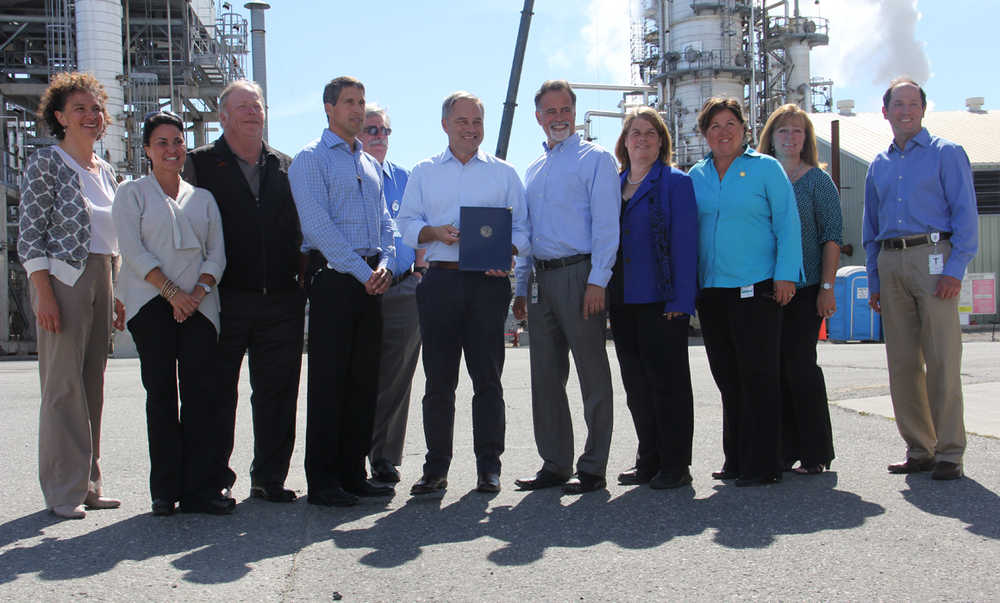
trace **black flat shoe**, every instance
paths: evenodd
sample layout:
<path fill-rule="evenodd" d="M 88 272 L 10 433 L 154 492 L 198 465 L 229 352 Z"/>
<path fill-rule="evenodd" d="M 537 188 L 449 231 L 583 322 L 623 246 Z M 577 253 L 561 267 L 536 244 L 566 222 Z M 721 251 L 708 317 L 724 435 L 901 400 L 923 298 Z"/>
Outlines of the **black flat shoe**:
<path fill-rule="evenodd" d="M 410 494 L 416 496 L 438 493 L 443 493 L 447 487 L 447 478 L 443 476 L 439 477 L 423 475 L 411 488 Z"/>
<path fill-rule="evenodd" d="M 617 477 L 619 484 L 628 486 L 635 485 L 640 485 L 649 483 L 656 473 L 650 473 L 646 471 L 640 471 L 637 467 L 633 467 L 621 473 Z"/>
<path fill-rule="evenodd" d="M 372 463 L 372 481 L 389 484 L 394 484 L 399 482 L 401 478 L 399 471 L 392 463 L 384 459 L 380 459 Z"/>
<path fill-rule="evenodd" d="M 307 498 L 307 502 L 312 505 L 346 507 L 357 505 L 359 501 L 358 497 L 346 491 L 341 486 L 335 486 L 316 492 L 309 492 Z"/>
<path fill-rule="evenodd" d="M 735 484 L 738 487 L 752 487 L 761 486 L 779 483 L 782 481 L 782 476 L 778 474 L 759 478 L 737 478 Z"/>
<path fill-rule="evenodd" d="M 483 493 L 495 493 L 500 492 L 501 488 L 500 481 L 500 477 L 498 473 L 484 473 L 479 475 L 477 485 L 476 491 Z"/>
<path fill-rule="evenodd" d="M 657 473 L 649 482 L 650 489 L 672 489 L 679 488 L 692 483 L 693 479 L 689 471 L 685 470 L 679 473 L 666 474 L 662 471 Z"/>
<path fill-rule="evenodd" d="M 292 490 L 286 489 L 280 484 L 271 484 L 273 485 L 255 486 L 251 486 L 250 494 L 252 498 L 260 498 L 270 502 L 283 503 L 287 503 L 294 502 L 297 497 L 296 493 Z"/>
<path fill-rule="evenodd" d="M 568 478 L 560 476 L 545 469 L 541 469 L 536 473 L 534 477 L 515 479 L 515 486 L 521 490 L 536 490 L 563 485 L 568 481 Z"/>
<path fill-rule="evenodd" d="M 604 476 L 590 474 L 578 471 L 576 475 L 567 481 L 561 490 L 567 494 L 581 494 L 594 491 L 601 490 L 606 488 L 606 480 Z"/>
<path fill-rule="evenodd" d="M 180 504 L 180 511 L 183 513 L 201 513 L 215 515 L 226 515 L 231 514 L 235 511 L 236 505 L 235 499 L 220 495 L 216 497 L 182 500 Z"/>
<path fill-rule="evenodd" d="M 391 497 L 395 495 L 395 491 L 392 486 L 384 485 L 376 485 L 367 480 L 363 480 L 359 484 L 343 487 L 345 491 L 358 497 Z"/>
<path fill-rule="evenodd" d="M 716 480 L 731 480 L 736 479 L 740 476 L 735 472 L 724 469 L 717 472 L 713 472 L 711 475 L 712 478 Z"/>
<path fill-rule="evenodd" d="M 152 515 L 157 516 L 169 516 L 174 514 L 175 510 L 175 502 L 164 499 L 155 499 L 152 503 Z"/>

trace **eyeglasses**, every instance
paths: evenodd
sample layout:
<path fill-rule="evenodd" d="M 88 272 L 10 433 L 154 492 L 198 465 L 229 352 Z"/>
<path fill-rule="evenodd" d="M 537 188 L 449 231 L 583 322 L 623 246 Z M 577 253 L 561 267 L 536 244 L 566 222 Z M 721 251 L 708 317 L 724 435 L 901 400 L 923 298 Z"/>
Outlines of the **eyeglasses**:
<path fill-rule="evenodd" d="M 183 119 L 177 114 L 171 111 L 159 109 L 159 110 L 150 111 L 144 115 L 143 120 L 144 121 L 148 120 L 153 117 L 162 114 L 183 121 Z"/>
<path fill-rule="evenodd" d="M 372 126 L 368 126 L 364 127 L 362 131 L 372 136 L 378 135 L 381 129 L 381 133 L 388 137 L 392 132 L 391 128 L 385 127 Z"/>

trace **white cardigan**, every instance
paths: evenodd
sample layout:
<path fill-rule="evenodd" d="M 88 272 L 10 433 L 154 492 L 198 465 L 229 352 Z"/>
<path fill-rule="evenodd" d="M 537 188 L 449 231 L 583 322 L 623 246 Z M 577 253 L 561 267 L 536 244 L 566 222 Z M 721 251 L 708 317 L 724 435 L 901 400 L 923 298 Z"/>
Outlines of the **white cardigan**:
<path fill-rule="evenodd" d="M 208 190 L 193 187 L 182 179 L 176 201 L 166 194 L 153 176 L 149 175 L 138 180 L 121 184 L 117 190 L 112 211 L 124 263 L 119 279 L 120 298 L 126 307 L 126 320 L 130 320 L 149 301 L 159 295 L 159 290 L 144 279 L 156 267 L 185 292 L 192 293 L 201 274 L 210 274 L 219 282 L 226 264 L 221 217 L 213 196 Z M 219 334 L 219 304 L 217 288 L 200 302 L 199 311 L 209 319 Z"/>

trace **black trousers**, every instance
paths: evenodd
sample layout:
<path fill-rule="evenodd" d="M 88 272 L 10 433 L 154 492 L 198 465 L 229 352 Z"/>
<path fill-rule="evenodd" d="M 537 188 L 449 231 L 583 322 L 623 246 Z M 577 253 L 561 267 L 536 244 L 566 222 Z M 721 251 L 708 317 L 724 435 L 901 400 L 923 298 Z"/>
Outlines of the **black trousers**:
<path fill-rule="evenodd" d="M 610 320 L 627 400 L 638 438 L 638 447 L 635 464 L 640 473 L 651 476 L 660 471 L 669 476 L 681 477 L 691 464 L 694 420 L 693 397 L 688 355 L 688 317 L 669 319 L 663 317 L 663 303 L 616 305 L 610 306 Z"/>
<path fill-rule="evenodd" d="M 490 277 L 478 272 L 464 272 L 431 267 L 417 288 L 417 300 L 423 348 L 423 363 L 426 380 L 422 407 L 427 452 L 423 472 L 429 476 L 446 476 L 452 459 L 455 399 L 459 373 L 459 363 L 464 352 L 467 370 L 472 380 L 474 392 L 472 402 L 474 446 L 478 473 L 500 473 L 500 457 L 504 450 L 505 412 L 501 380 L 504 361 L 503 328 L 511 297 L 510 281 L 506 278 Z"/>
<path fill-rule="evenodd" d="M 305 294 L 300 288 L 266 293 L 220 287 L 221 305 L 221 332 L 219 342 L 221 377 L 220 394 L 226 403 L 232 428 L 222 434 L 231 455 L 237 407 L 240 373 L 244 355 L 248 356 L 254 439 L 254 456 L 250 470 L 252 485 L 282 485 L 286 479 L 295 439 L 295 422 L 303 346 Z M 233 482 L 236 476 L 230 471 Z"/>
<path fill-rule="evenodd" d="M 158 296 L 146 303 L 128 323 L 139 354 L 142 383 L 147 393 L 146 407 L 148 440 L 150 455 L 150 489 L 152 498 L 173 501 L 194 500 L 217 496 L 226 486 L 229 452 L 219 437 L 227 428 L 228 410 L 218 394 L 218 352 L 215 327 L 205 316 L 197 312 L 180 324 L 175 321 L 170 303 Z M 178 414 L 178 388 L 181 407 Z"/>
<path fill-rule="evenodd" d="M 741 288 L 706 288 L 701 291 L 697 305 L 709 363 L 723 402 L 723 447 L 725 458 L 723 470 L 733 472 L 746 479 L 761 479 L 781 475 L 783 467 L 781 456 L 781 400 L 779 358 L 782 309 L 773 299 L 773 283 L 769 280 L 755 284 L 753 297 L 741 298 Z"/>
<path fill-rule="evenodd" d="M 783 308 L 781 340 L 782 433 L 783 459 L 786 467 L 800 459 L 804 466 L 829 465 L 834 458 L 832 430 L 823 372 L 817 363 L 817 341 L 822 319 L 817 313 L 816 308 L 819 286 L 814 285 L 798 289 L 791 302 Z"/>
<path fill-rule="evenodd" d="M 365 459 L 370 447 L 376 405 L 379 367 L 379 351 L 382 334 L 381 297 L 368 295 L 363 285 L 354 276 L 323 268 L 311 274 L 308 291 L 310 302 L 309 327 L 305 469 L 309 492 L 319 492 L 334 486 L 357 488 L 366 477 Z"/>

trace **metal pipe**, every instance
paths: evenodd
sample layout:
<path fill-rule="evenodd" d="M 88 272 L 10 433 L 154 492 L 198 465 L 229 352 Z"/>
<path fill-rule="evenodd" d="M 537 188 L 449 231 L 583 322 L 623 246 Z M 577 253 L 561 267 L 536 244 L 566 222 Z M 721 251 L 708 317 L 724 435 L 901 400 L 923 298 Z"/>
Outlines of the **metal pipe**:
<path fill-rule="evenodd" d="M 840 135 L 839 120 L 833 120 L 831 123 L 831 159 L 830 163 L 831 171 L 831 177 L 839 192 L 840 190 Z"/>
<path fill-rule="evenodd" d="M 22 23 L 20 27 L 5 41 L 0 45 L 0 52 L 16 39 L 18 35 L 24 31 L 28 27 L 29 23 Z"/>
<path fill-rule="evenodd" d="M 525 0 L 521 14 L 521 18 L 516 43 L 515 50 L 501 122 L 496 151 L 496 156 L 501 159 L 506 159 L 515 108 L 518 89 L 531 19 L 533 12 L 533 0 Z"/>
<path fill-rule="evenodd" d="M 593 84 L 589 83 L 584 83 L 570 82 L 570 87 L 576 89 L 582 89 L 608 91 L 614 91 L 638 94 L 643 93 L 656 93 L 658 89 L 654 86 L 636 85 Z"/>
<path fill-rule="evenodd" d="M 590 134 L 590 128 L 592 117 L 615 117 L 623 119 L 628 115 L 624 112 L 616 112 L 596 110 L 586 111 L 584 115 L 584 138 L 589 141 L 593 140 Z"/>
<path fill-rule="evenodd" d="M 759 120 L 757 113 L 757 98 L 758 96 L 756 82 L 757 64 L 757 60 L 752 60 L 750 91 L 750 105 L 749 109 L 750 113 L 752 141 L 757 141 L 757 124 Z M 749 30 L 750 52 L 751 56 L 756 56 L 756 31 L 754 15 L 754 3 L 750 4 L 750 19 Z M 766 21 L 766 13 L 761 17 Z"/>
<path fill-rule="evenodd" d="M 249 9 L 251 13 L 252 72 L 254 81 L 260 86 L 264 94 L 263 102 L 265 109 L 263 131 L 263 140 L 268 141 L 268 125 L 267 116 L 268 112 L 267 93 L 266 46 L 265 11 L 271 7 L 267 2 L 259 1 L 252 1 L 245 4 L 245 8 Z"/>
<path fill-rule="evenodd" d="M 171 0 L 166 0 L 168 51 L 168 67 L 170 94 L 170 105 L 171 111 L 176 112 L 174 88 L 173 57 L 171 7 L 170 8 Z"/>

